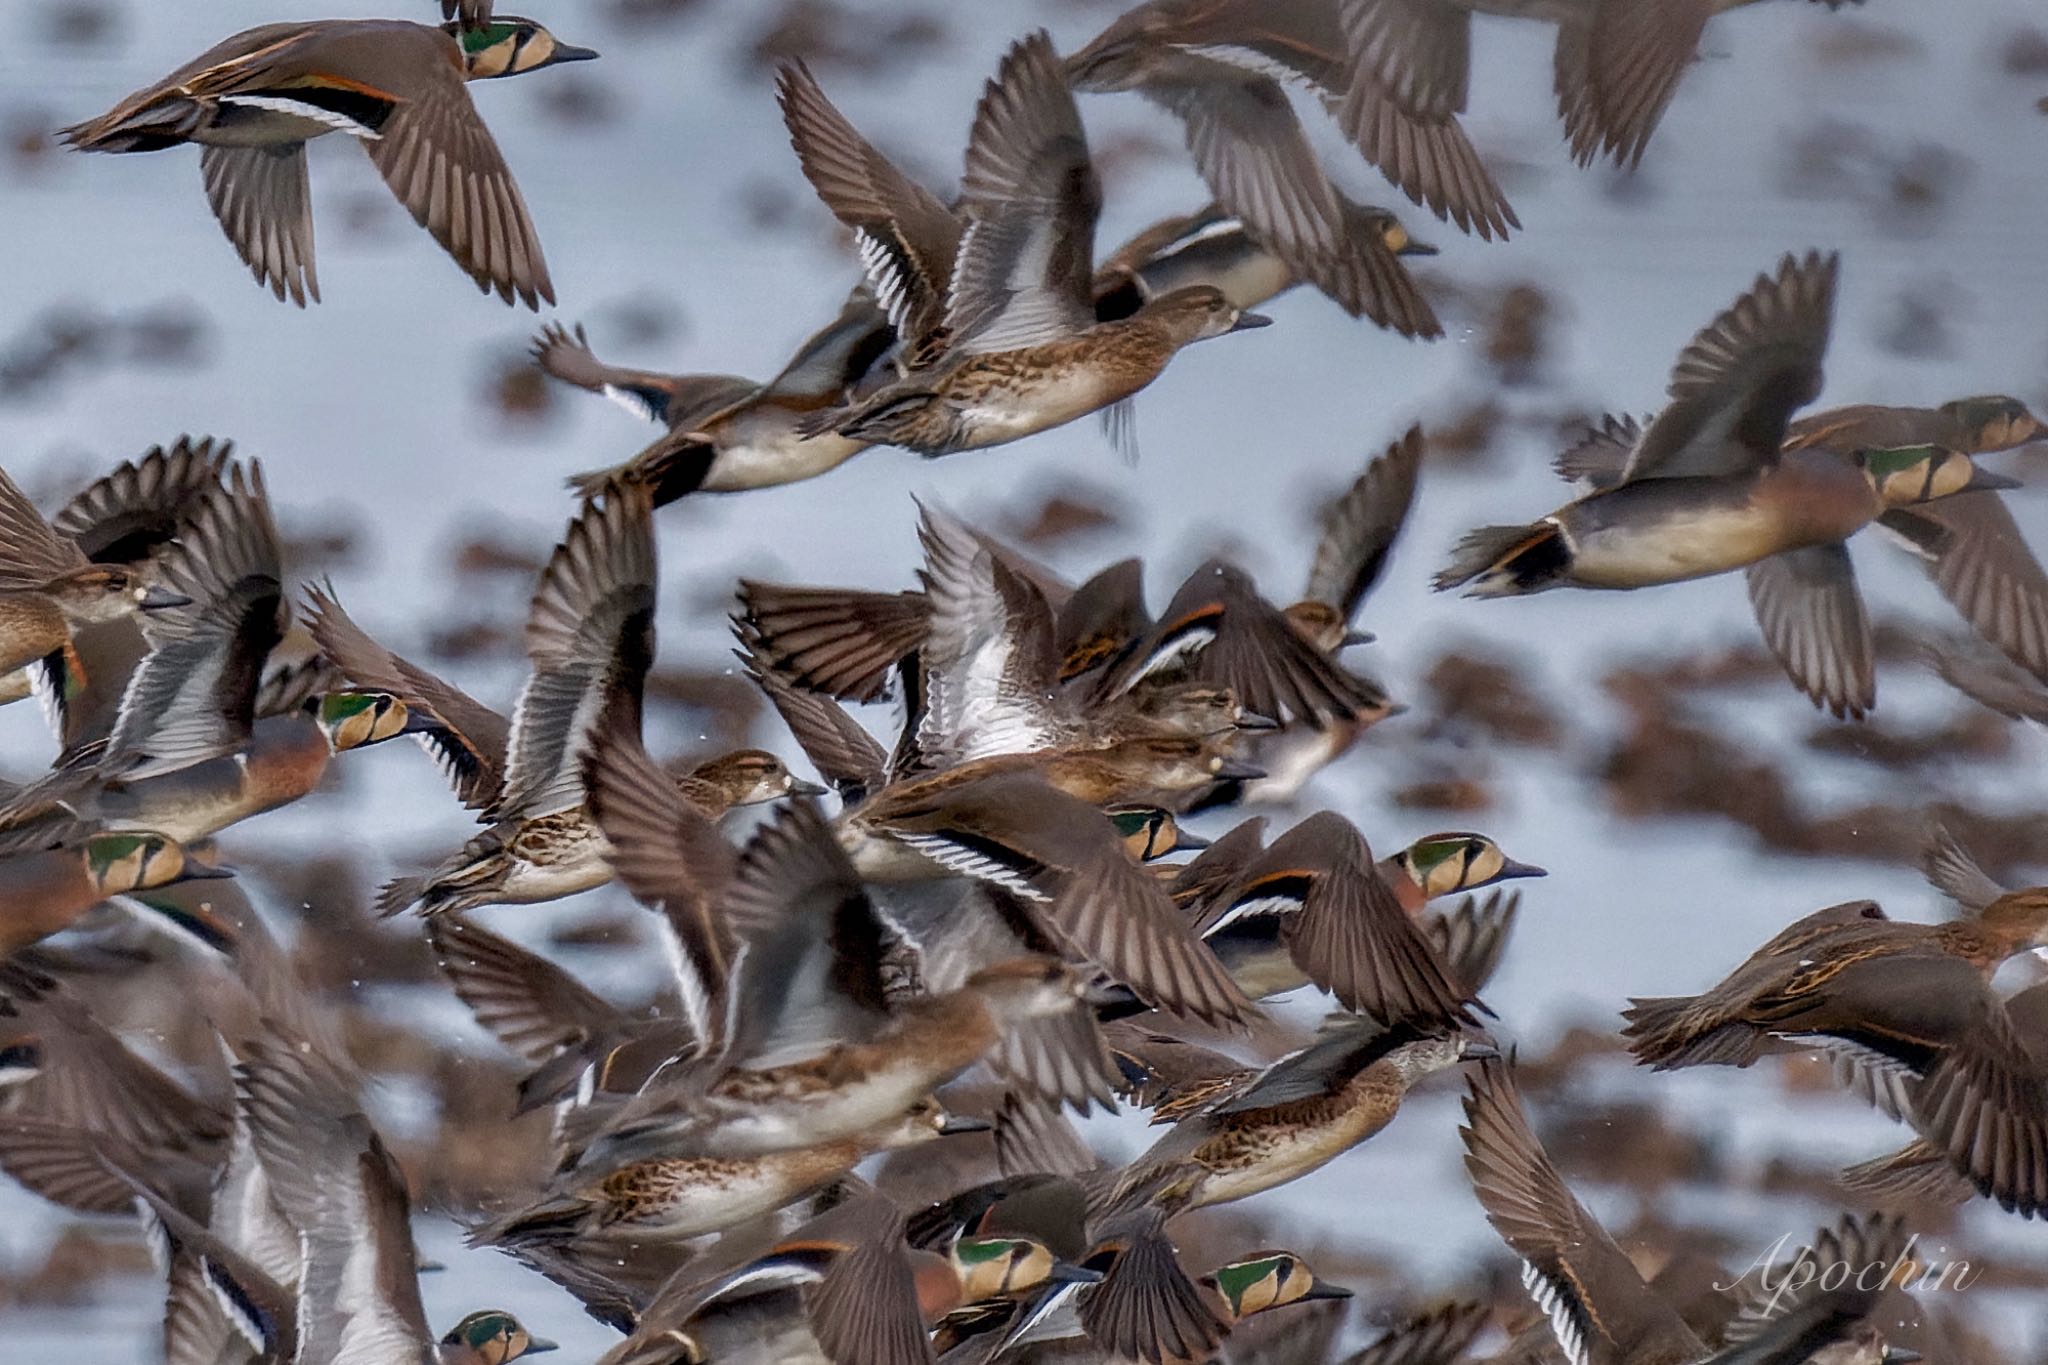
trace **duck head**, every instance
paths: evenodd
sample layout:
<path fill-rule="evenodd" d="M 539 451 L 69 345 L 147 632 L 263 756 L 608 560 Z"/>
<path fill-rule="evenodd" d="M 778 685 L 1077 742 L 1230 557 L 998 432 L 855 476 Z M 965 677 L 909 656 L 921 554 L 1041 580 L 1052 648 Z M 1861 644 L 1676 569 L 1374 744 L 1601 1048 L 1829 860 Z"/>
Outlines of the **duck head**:
<path fill-rule="evenodd" d="M 190 860 L 182 844 L 163 835 L 151 832 L 105 833 L 92 836 L 84 844 L 85 869 L 92 888 L 105 897 L 164 886 L 176 881 L 231 876 L 230 871 Z"/>
<path fill-rule="evenodd" d="M 1383 243 L 1388 250 L 1397 256 L 1436 256 L 1440 250 L 1432 245 L 1415 240 L 1395 216 L 1382 210 L 1369 211 L 1368 219 L 1378 231 Z"/>
<path fill-rule="evenodd" d="M 874 1131 L 868 1140 L 878 1150 L 891 1150 L 918 1145 L 936 1138 L 991 1130 L 993 1126 L 989 1121 L 951 1114 L 937 1099 L 926 1097 L 896 1119 Z"/>
<path fill-rule="evenodd" d="M 1428 1034 L 1400 1044 L 1387 1054 L 1387 1059 L 1406 1082 L 1411 1084 L 1422 1076 L 1465 1062 L 1474 1062 L 1500 1057 L 1500 1050 L 1488 1036 L 1477 1031 L 1460 1030 L 1446 1033 Z"/>
<path fill-rule="evenodd" d="M 1888 507 L 1910 506 L 1965 492 L 2001 490 L 2019 487 L 2018 481 L 1981 469 L 1969 454 L 1935 444 L 1864 449 L 1856 457 L 1882 502 Z"/>
<path fill-rule="evenodd" d="M 1394 856 L 1394 860 L 1429 899 L 1475 889 L 1510 879 L 1547 876 L 1544 868 L 1511 860 L 1493 840 L 1482 834 L 1467 832 L 1442 832 L 1416 840 Z"/>
<path fill-rule="evenodd" d="M 1208 846 L 1208 841 L 1189 834 L 1182 830 L 1173 814 L 1163 809 L 1149 806 L 1127 806 L 1111 809 L 1105 813 L 1116 828 L 1128 854 L 1135 861 L 1146 862 L 1180 851 L 1198 850 Z"/>
<path fill-rule="evenodd" d="M 521 1357 L 556 1350 L 556 1343 L 534 1336 L 509 1313 L 499 1310 L 484 1310 L 467 1315 L 440 1340 L 437 1358 L 444 1365 L 504 1365 Z"/>
<path fill-rule="evenodd" d="M 709 760 L 692 770 L 691 776 L 716 786 L 734 807 L 768 802 L 791 796 L 824 795 L 823 786 L 796 778 L 779 757 L 761 749 L 743 749 Z"/>
<path fill-rule="evenodd" d="M 1136 316 L 1158 322 L 1178 346 L 1230 333 L 1270 325 L 1271 318 L 1236 307 L 1218 288 L 1207 285 L 1194 285 L 1174 290 L 1148 301 Z"/>
<path fill-rule="evenodd" d="M 1238 730 L 1261 730 L 1277 728 L 1273 721 L 1245 710 L 1232 689 L 1193 681 L 1185 681 L 1142 687 L 1126 694 L 1127 704 L 1158 733 L 1200 737 L 1219 735 Z"/>
<path fill-rule="evenodd" d="M 487 25 L 467 29 L 453 23 L 442 26 L 461 45 L 468 79 L 477 80 L 521 74 L 560 63 L 595 59 L 599 54 L 592 50 L 563 43 L 537 21 L 503 14 Z"/>
<path fill-rule="evenodd" d="M 420 729 L 406 703 L 388 692 L 327 692 L 316 701 L 315 720 L 333 752 L 338 753 L 376 743 Z"/>
<path fill-rule="evenodd" d="M 1985 395 L 1956 400 L 1942 405 L 1941 410 L 1953 419 L 1964 435 L 1966 448 L 1976 453 L 2003 450 L 2034 440 L 2041 430 L 2040 423 L 2021 400 L 2003 395 Z"/>
<path fill-rule="evenodd" d="M 191 598 L 148 583 L 140 576 L 124 568 L 95 564 L 50 581 L 41 591 L 55 600 L 67 619 L 80 625 L 120 619 L 137 611 L 151 611 L 191 604 Z"/>
<path fill-rule="evenodd" d="M 1235 734 L 1211 737 L 1161 737 L 1128 741 L 1103 752 L 1138 784 L 1160 791 L 1184 794 L 1207 789 L 1211 783 L 1222 781 L 1250 781 L 1267 775 L 1264 769 L 1230 754 Z"/>
<path fill-rule="evenodd" d="M 974 1303 L 1026 1293 L 1059 1278 L 1100 1279 L 1094 1272 L 1062 1267 L 1048 1247 L 1032 1238 L 1017 1236 L 960 1237 L 948 1250 L 948 1257 L 959 1280 L 963 1302 Z"/>
<path fill-rule="evenodd" d="M 1263 1251 L 1224 1265 L 1203 1278 L 1203 1282 L 1213 1288 L 1235 1321 L 1261 1312 L 1305 1301 L 1351 1298 L 1350 1290 L 1320 1280 L 1310 1266 L 1299 1256 L 1289 1251 Z"/>
<path fill-rule="evenodd" d="M 1162 17 L 1157 6 L 1139 5 L 1115 20 L 1101 34 L 1065 59 L 1065 75 L 1072 88 L 1094 92 L 1108 92 L 1138 88 L 1148 79 L 1147 41 L 1152 31 L 1162 27 Z"/>

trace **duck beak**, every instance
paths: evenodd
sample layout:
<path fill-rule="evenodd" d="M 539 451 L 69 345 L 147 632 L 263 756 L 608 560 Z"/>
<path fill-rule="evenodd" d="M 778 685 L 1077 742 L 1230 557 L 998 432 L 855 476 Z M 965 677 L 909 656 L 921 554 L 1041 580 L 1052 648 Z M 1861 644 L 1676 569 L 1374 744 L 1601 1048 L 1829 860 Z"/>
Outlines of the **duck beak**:
<path fill-rule="evenodd" d="M 407 735 L 414 735 L 434 732 L 443 728 L 442 722 L 437 718 L 416 708 L 408 707 L 407 718 L 399 733 Z"/>
<path fill-rule="evenodd" d="M 1197 851 L 1208 848 L 1212 841 L 1190 833 L 1176 824 L 1176 837 L 1168 852 Z"/>
<path fill-rule="evenodd" d="M 193 599 L 187 596 L 159 586 L 152 586 L 146 590 L 139 602 L 140 609 L 146 611 L 154 611 L 191 605 Z"/>
<path fill-rule="evenodd" d="M 1465 1044 L 1461 1059 L 1465 1061 L 1479 1061 L 1499 1059 L 1502 1055 L 1499 1047 L 1492 1039 L 1482 1036 L 1469 1037 Z"/>
<path fill-rule="evenodd" d="M 828 794 L 829 789 L 823 785 L 803 780 L 792 780 L 788 794 L 792 796 L 811 797 L 819 797 Z"/>
<path fill-rule="evenodd" d="M 554 1341 L 529 1334 L 528 1343 L 524 1354 L 536 1354 L 554 1351 L 559 1349 L 559 1345 Z M 596 53 L 591 53 L 587 54 L 594 57 Z"/>
<path fill-rule="evenodd" d="M 588 48 L 557 42 L 554 51 L 548 64 L 593 60 L 601 55 L 596 51 Z M 551 1343 L 548 1349 L 554 1349 Z"/>
<path fill-rule="evenodd" d="M 1348 628 L 1339 643 L 1338 649 L 1374 643 L 1377 637 L 1371 632 Z"/>
<path fill-rule="evenodd" d="M 1439 254 L 1439 248 L 1433 245 L 1415 240 L 1411 238 L 1400 247 L 1396 249 L 1394 253 L 1397 257 L 1416 256 L 1430 257 Z"/>
<path fill-rule="evenodd" d="M 1963 488 L 1961 492 L 1998 491 L 2005 491 L 2023 487 L 2022 481 L 2006 475 L 1995 473 L 1973 464 L 1973 475 Z"/>
<path fill-rule="evenodd" d="M 1241 710 L 1235 725 L 1235 729 L 1247 731 L 1269 731 L 1281 729 L 1280 723 L 1273 718 L 1254 712 Z"/>
<path fill-rule="evenodd" d="M 1881 1358 L 1882 1365 L 1911 1365 L 1924 1359 L 1922 1353 L 1906 1348 L 1888 1348 Z"/>
<path fill-rule="evenodd" d="M 942 1137 L 971 1133 L 993 1131 L 994 1124 L 987 1120 L 948 1113 L 938 1131 Z"/>
<path fill-rule="evenodd" d="M 1354 1297 L 1354 1292 L 1342 1286 L 1329 1283 L 1317 1278 L 1312 1281 L 1311 1287 L 1302 1297 L 1302 1301 L 1327 1300 L 1344 1300 Z"/>
<path fill-rule="evenodd" d="M 207 880 L 232 878 L 237 874 L 233 867 L 223 864 L 213 864 L 195 863 L 188 864 L 179 880 Z"/>
<path fill-rule="evenodd" d="M 1048 1275 L 1048 1280 L 1056 1283 L 1077 1284 L 1094 1284 L 1102 1282 L 1105 1278 L 1104 1273 L 1064 1261 L 1056 1259 Z"/>
<path fill-rule="evenodd" d="M 1250 311 L 1242 311 L 1229 330 L 1233 332 L 1261 328 L 1271 325 L 1272 321 L 1270 317 Z"/>
<path fill-rule="evenodd" d="M 1532 878 L 1547 877 L 1547 869 L 1536 865 L 1523 863 L 1510 859 L 1504 863 L 1502 871 L 1497 874 L 1496 880 L 1505 880 L 1521 878 Z"/>
<path fill-rule="evenodd" d="M 1267 770 L 1255 764 L 1235 759 L 1224 759 L 1212 775 L 1219 780 L 1230 780 L 1249 781 L 1264 778 L 1269 774 Z"/>

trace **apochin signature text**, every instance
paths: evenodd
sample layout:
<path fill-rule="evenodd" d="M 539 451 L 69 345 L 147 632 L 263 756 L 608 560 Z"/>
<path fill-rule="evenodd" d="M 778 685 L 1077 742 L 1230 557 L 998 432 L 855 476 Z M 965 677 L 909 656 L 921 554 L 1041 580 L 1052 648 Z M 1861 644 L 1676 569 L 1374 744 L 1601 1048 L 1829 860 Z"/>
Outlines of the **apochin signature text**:
<path fill-rule="evenodd" d="M 1788 1233 L 1777 1241 L 1730 1282 L 1714 1284 L 1716 1291 L 1732 1292 L 1753 1274 L 1761 1288 L 1770 1295 L 1766 1311 L 1774 1313 L 1783 1299 L 1797 1300 L 1809 1290 L 1832 1291 L 1853 1287 L 1870 1293 L 1892 1286 L 1911 1291 L 1965 1291 L 1980 1273 L 1966 1260 L 1921 1259 L 1914 1254 L 1919 1237 L 1913 1236 L 1891 1262 L 1820 1261 L 1809 1253 L 1789 1259 L 1785 1255 L 1793 1235 Z"/>

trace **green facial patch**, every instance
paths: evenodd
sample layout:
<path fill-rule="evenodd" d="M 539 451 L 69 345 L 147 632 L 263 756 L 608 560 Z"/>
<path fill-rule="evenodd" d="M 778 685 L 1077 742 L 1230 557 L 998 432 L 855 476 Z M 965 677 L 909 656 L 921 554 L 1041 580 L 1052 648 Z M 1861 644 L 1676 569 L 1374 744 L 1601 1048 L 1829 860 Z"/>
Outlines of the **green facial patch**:
<path fill-rule="evenodd" d="M 1944 448 L 1934 445 L 1914 445 L 1908 446 L 1874 448 L 1864 451 L 1864 463 L 1875 479 L 1882 481 L 1933 461 L 1945 453 Z"/>
<path fill-rule="evenodd" d="M 1421 840 L 1411 847 L 1409 854 L 1411 864 L 1418 870 L 1426 872 L 1462 853 L 1470 841 L 1462 836 Z"/>
<path fill-rule="evenodd" d="M 478 1349 L 517 1330 L 517 1324 L 509 1315 L 498 1311 L 486 1310 L 469 1315 L 456 1325 L 442 1340 L 448 1344 L 461 1344 Z"/>
<path fill-rule="evenodd" d="M 1243 1302 L 1245 1296 L 1253 1286 L 1269 1278 L 1280 1278 L 1285 1268 L 1284 1258 L 1270 1257 L 1237 1263 L 1219 1268 L 1213 1276 L 1219 1292 L 1234 1309 Z"/>
<path fill-rule="evenodd" d="M 151 842 L 147 836 L 124 834 L 106 834 L 93 837 L 87 844 L 88 863 L 94 874 L 103 874 L 116 863 L 145 848 Z"/>
<path fill-rule="evenodd" d="M 324 725 L 335 726 L 348 719 L 373 709 L 381 699 L 380 694 L 368 693 L 338 692 L 325 694 L 320 702 L 320 720 Z"/>
<path fill-rule="evenodd" d="M 998 1260 L 1012 1253 L 1018 1244 L 1013 1239 L 993 1238 L 962 1238 L 954 1244 L 953 1255 L 962 1265 L 975 1266 Z"/>
<path fill-rule="evenodd" d="M 520 25 L 515 23 L 497 22 L 481 28 L 461 30 L 459 39 L 466 54 L 473 56 L 501 43 L 515 40 L 520 32 Z"/>
<path fill-rule="evenodd" d="M 1121 837 L 1130 838 L 1154 829 L 1164 819 L 1160 811 L 1137 809 L 1112 812 L 1110 818 Z"/>

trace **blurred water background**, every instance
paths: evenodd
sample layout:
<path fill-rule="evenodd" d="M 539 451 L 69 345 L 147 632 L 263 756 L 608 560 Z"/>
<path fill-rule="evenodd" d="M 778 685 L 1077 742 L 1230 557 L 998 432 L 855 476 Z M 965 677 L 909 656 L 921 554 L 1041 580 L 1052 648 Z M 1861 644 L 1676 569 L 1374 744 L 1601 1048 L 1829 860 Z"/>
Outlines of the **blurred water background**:
<path fill-rule="evenodd" d="M 881 449 L 820 481 L 738 497 L 690 499 L 661 513 L 663 667 L 729 673 L 724 616 L 735 575 L 900 587 L 915 567 L 913 494 L 1001 528 L 1025 524 L 1051 493 L 1113 515 L 1038 548 L 1076 578 L 1125 553 L 1145 553 L 1156 597 L 1220 544 L 1284 599 L 1308 567 L 1311 504 L 1417 419 L 1439 437 L 1407 535 L 1362 619 L 1380 643 L 1353 656 L 1417 709 L 1379 729 L 1304 797 L 1352 817 L 1384 851 L 1435 827 L 1475 826 L 1546 867 L 1490 1000 L 1525 1050 L 1542 1051 L 1577 1023 L 1610 1032 L 1625 996 L 1700 990 L 1783 923 L 1820 905 L 1865 894 L 1910 917 L 1938 913 L 1893 822 L 1865 816 L 1950 802 L 2000 818 L 2033 818 L 2048 804 L 2048 740 L 1978 716 L 1908 661 L 1886 662 L 1877 724 L 1841 734 L 1769 669 L 1685 703 L 1685 717 L 1782 779 L 1812 838 L 1696 812 L 1627 819 L 1609 759 L 1642 723 L 1601 682 L 1620 663 L 1755 660 L 1756 628 L 1732 578 L 1621 596 L 1561 593 L 1501 604 L 1432 595 L 1426 581 L 1464 528 L 1543 514 L 1563 497 L 1547 466 L 1571 417 L 1656 407 L 1677 347 L 1786 250 L 1840 248 L 1844 271 L 1824 402 L 1926 402 L 2004 391 L 2048 407 L 2048 59 L 2039 0 L 1875 1 L 1847 12 L 1770 3 L 1717 20 L 1636 175 L 1573 168 L 1552 111 L 1548 27 L 1480 19 L 1468 129 L 1520 211 L 1523 233 L 1489 245 L 1408 211 L 1410 229 L 1443 248 L 1425 276 L 1450 335 L 1407 344 L 1300 290 L 1269 305 L 1276 327 L 1192 348 L 1139 400 L 1140 463 L 1126 469 L 1087 422 L 1001 449 L 932 461 Z M 303 10 L 258 1 L 0 0 L 0 462 L 51 504 L 115 461 L 183 432 L 223 434 L 263 461 L 287 531 L 367 628 L 508 706 L 521 670 L 505 648 L 454 649 L 517 623 L 530 578 L 453 569 L 493 547 L 538 564 L 571 511 L 561 476 L 630 455 L 652 432 L 594 397 L 537 387 L 517 363 L 538 320 L 477 296 L 341 137 L 312 147 L 323 304 L 302 313 L 255 289 L 205 209 L 195 153 L 86 159 L 50 148 L 46 130 L 93 114 L 234 30 Z M 800 36 L 833 99 L 937 189 L 952 185 L 977 89 L 1013 37 L 1040 24 L 1073 48 L 1115 13 L 1099 2 L 532 0 L 543 21 L 604 60 L 475 90 L 541 231 L 565 321 L 584 321 L 600 354 L 626 364 L 766 376 L 836 305 L 856 266 L 788 154 L 766 57 Z M 1843 1095 L 1787 1092 L 1783 1067 L 1650 1077 L 1608 1057 L 1582 1074 L 1580 1094 L 1639 1102 L 1755 1181 L 1641 1190 L 1580 1183 L 1603 1218 L 1712 1223 L 1758 1253 L 1832 1211 L 1819 1200 L 1761 1187 L 1771 1162 L 1856 1160 L 1893 1146 L 1896 1130 Z M 417 925 L 369 925 L 366 891 L 394 869 L 463 839 L 469 823 L 409 746 L 348 757 L 330 789 L 224 836 L 283 931 L 309 917 L 403 944 Z M 1452 1287 L 1501 1249 L 1462 1184 L 1454 1086 L 1425 1098 L 1371 1145 L 1257 1207 L 1393 1266 L 1416 1286 Z M 152 1358 L 158 1288 L 134 1273 L 0 1305 L 10 1358 L 101 1365 Z M 1083 101 L 1108 197 L 1099 247 L 1206 198 L 1168 117 L 1129 97 Z M 498 1302 L 585 1359 L 611 1339 L 552 1287 L 422 1215 L 430 1319 Z M 1956 620 L 1904 554 L 1868 536 L 1855 557 L 1876 618 L 1922 634 Z M 1545 723 L 1521 737 L 1448 713 L 1445 656 L 1493 661 Z M 438 982 L 386 989 L 348 972 L 372 1012 L 417 1023 L 442 1047 L 498 1055 Z M 1979 1205 L 1937 1241 L 2029 1280 L 2048 1273 L 2039 1230 Z M 0 1184 L 0 1276 L 31 1277 L 68 1219 Z M 2048 1311 L 2038 1289 L 1983 1289 L 1967 1306 L 2023 1360 L 2048 1353 Z M 568 925 L 628 920 L 609 889 L 546 908 L 487 913 L 491 927 L 546 945 Z M 1874 763 L 1881 739 L 1948 728 L 1997 731 L 1978 751 Z M 32 707 L 0 712 L 0 773 L 22 777 L 51 752 Z M 599 945 L 549 949 L 605 988 L 647 979 L 648 955 Z M 1326 161 L 1353 196 L 1394 206 L 1399 198 L 1312 116 Z M 655 751 L 713 746 L 716 716 L 675 704 L 655 716 Z M 398 1083 L 377 1097 L 400 1142 L 432 1132 L 432 1095 Z M 2024 489 L 2011 502 L 2036 546 L 2048 546 L 2048 494 Z M 321 14 L 432 17 L 430 4 L 326 2 Z M 752 738 L 795 756 L 786 735 L 764 718 Z M 1109 1149 L 1139 1141 L 1129 1122 L 1099 1132 Z"/>

